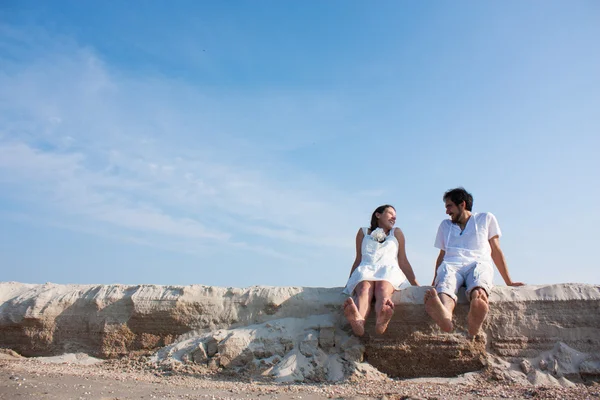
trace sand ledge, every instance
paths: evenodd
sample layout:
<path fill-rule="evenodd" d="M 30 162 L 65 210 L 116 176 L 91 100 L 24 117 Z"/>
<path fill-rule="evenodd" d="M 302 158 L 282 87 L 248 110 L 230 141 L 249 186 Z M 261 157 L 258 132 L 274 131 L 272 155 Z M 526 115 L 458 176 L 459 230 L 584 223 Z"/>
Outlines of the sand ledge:
<path fill-rule="evenodd" d="M 464 297 L 460 297 L 456 315 L 457 330 L 451 334 L 440 333 L 425 314 L 422 299 L 426 287 L 409 288 L 395 294 L 396 312 L 386 334 L 377 337 L 372 330 L 374 321 L 367 321 L 367 334 L 361 339 L 352 336 L 342 315 L 340 305 L 344 299 L 340 288 L 254 287 L 244 289 L 201 286 L 113 285 L 37 285 L 8 282 L 0 284 L 0 345 L 27 356 L 53 356 L 72 353 L 83 353 L 100 358 L 118 358 L 138 352 L 153 353 L 146 362 L 154 368 L 199 367 L 207 372 L 222 371 L 235 375 L 268 378 L 278 382 L 331 382 L 371 379 L 430 377 L 449 377 L 493 367 L 514 382 L 525 385 L 567 386 L 575 382 L 590 382 L 600 378 L 600 323 L 596 311 L 600 306 L 600 287 L 595 285 L 567 284 L 516 288 L 496 287 L 491 297 L 491 310 L 482 336 L 474 341 L 467 340 L 464 329 L 467 307 Z"/>

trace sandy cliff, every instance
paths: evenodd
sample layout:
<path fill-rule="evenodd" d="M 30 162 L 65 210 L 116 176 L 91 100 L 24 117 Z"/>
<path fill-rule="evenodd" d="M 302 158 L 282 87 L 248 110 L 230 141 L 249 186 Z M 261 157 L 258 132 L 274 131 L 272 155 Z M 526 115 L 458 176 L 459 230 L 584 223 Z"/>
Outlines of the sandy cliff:
<path fill-rule="evenodd" d="M 444 334 L 431 323 L 424 310 L 422 300 L 425 288 L 409 288 L 395 294 L 396 313 L 385 335 L 377 336 L 370 329 L 361 341 L 352 336 L 339 307 L 344 299 L 340 288 L 254 287 L 243 289 L 200 286 L 112 285 L 37 285 L 9 282 L 0 284 L 0 347 L 10 348 L 26 356 L 34 356 L 81 352 L 104 358 L 121 356 L 139 350 L 154 351 L 148 362 L 168 367 L 184 363 L 245 373 L 268 375 L 282 381 L 311 379 L 337 381 L 356 374 L 375 376 L 381 372 L 397 377 L 438 376 L 453 376 L 491 366 L 506 379 L 543 383 L 569 384 L 567 380 L 600 379 L 600 286 L 572 284 L 516 288 L 496 287 L 491 297 L 491 311 L 484 328 L 484 334 L 473 341 L 467 340 L 464 331 L 467 307 L 464 297 L 459 298 L 455 320 L 458 328 L 451 334 Z M 375 321 L 367 321 L 370 328 Z"/>

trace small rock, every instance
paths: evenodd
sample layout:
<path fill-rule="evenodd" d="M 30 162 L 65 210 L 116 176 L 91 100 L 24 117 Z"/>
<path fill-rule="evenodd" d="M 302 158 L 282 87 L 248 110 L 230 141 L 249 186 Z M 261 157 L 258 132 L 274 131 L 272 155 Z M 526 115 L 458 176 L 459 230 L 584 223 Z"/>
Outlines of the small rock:
<path fill-rule="evenodd" d="M 586 376 L 600 376 L 600 361 L 589 360 L 585 360 L 587 361 L 582 362 L 579 367 L 579 373 Z"/>
<path fill-rule="evenodd" d="M 209 357 L 213 357 L 218 351 L 218 341 L 213 337 L 212 337 L 205 343 L 206 349 L 206 353 Z"/>
<path fill-rule="evenodd" d="M 321 327 L 319 331 L 319 335 L 318 340 L 319 345 L 324 351 L 328 352 L 334 346 L 335 342 L 334 340 L 335 336 L 335 331 L 333 327 Z"/>
<path fill-rule="evenodd" d="M 364 351 L 364 347 L 360 346 L 356 346 L 351 348 L 347 348 L 344 352 L 342 357 L 346 360 L 352 362 L 361 362 L 363 361 Z"/>
<path fill-rule="evenodd" d="M 213 370 L 217 370 L 220 366 L 220 362 L 219 361 L 216 357 L 214 358 L 209 359 L 207 364 L 209 369 Z"/>
<path fill-rule="evenodd" d="M 195 350 L 191 353 L 191 357 L 194 362 L 199 364 L 204 363 L 208 360 L 208 355 L 203 343 L 200 343 L 200 344 L 196 350 Z"/>
<path fill-rule="evenodd" d="M 539 362 L 539 368 L 543 371 L 547 370 L 548 364 L 544 359 L 541 359 Z"/>
<path fill-rule="evenodd" d="M 525 373 L 527 376 L 531 371 L 532 373 L 533 368 L 532 364 L 529 361 L 525 359 L 523 359 L 520 363 L 520 367 L 523 373 Z"/>
<path fill-rule="evenodd" d="M 309 357 L 314 355 L 318 353 L 318 339 L 315 333 L 310 332 L 305 335 L 305 337 L 301 340 L 299 348 L 301 353 L 305 356 Z"/>

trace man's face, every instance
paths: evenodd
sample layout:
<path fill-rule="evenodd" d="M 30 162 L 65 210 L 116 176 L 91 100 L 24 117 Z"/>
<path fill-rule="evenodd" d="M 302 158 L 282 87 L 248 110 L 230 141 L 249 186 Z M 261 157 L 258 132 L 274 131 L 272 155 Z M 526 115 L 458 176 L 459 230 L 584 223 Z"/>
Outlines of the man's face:
<path fill-rule="evenodd" d="M 446 214 L 450 216 L 452 222 L 454 223 L 458 223 L 464 211 L 465 207 L 465 206 L 464 202 L 457 206 L 452 200 L 446 198 L 445 202 Z"/>

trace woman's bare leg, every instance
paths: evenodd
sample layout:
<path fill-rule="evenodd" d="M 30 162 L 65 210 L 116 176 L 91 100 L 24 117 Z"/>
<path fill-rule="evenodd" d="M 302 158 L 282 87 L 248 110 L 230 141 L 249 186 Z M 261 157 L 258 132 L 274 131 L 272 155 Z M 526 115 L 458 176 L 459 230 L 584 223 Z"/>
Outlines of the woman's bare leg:
<path fill-rule="evenodd" d="M 358 284 L 354 290 L 356 302 L 351 298 L 347 299 L 344 304 L 344 314 L 349 322 L 355 335 L 360 336 L 364 335 L 364 326 L 365 320 L 370 310 L 370 303 L 373 296 L 374 286 L 370 281 L 363 281 Z"/>
<path fill-rule="evenodd" d="M 394 288 L 392 284 L 386 281 L 375 282 L 375 295 L 376 301 L 375 308 L 377 317 L 376 322 L 376 333 L 381 334 L 385 332 L 394 312 L 394 305 L 391 298 L 394 291 Z"/>
<path fill-rule="evenodd" d="M 373 300 L 375 286 L 374 282 L 366 281 L 362 281 L 356 286 L 354 291 L 355 295 L 354 298 L 359 312 L 364 319 L 366 319 L 370 311 L 372 298 Z"/>

